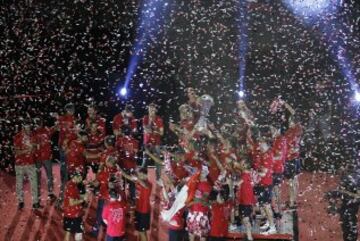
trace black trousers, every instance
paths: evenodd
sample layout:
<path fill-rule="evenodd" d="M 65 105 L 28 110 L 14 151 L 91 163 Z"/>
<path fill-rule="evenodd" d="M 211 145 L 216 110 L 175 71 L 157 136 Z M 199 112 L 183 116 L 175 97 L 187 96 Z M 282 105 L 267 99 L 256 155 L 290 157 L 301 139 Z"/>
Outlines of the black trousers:
<path fill-rule="evenodd" d="M 358 218 L 357 217 L 359 209 L 360 203 L 360 201 L 352 199 L 344 198 L 342 201 L 342 205 L 340 211 L 341 225 L 343 233 L 343 237 L 344 241 L 357 241 L 358 235 L 357 222 Z"/>

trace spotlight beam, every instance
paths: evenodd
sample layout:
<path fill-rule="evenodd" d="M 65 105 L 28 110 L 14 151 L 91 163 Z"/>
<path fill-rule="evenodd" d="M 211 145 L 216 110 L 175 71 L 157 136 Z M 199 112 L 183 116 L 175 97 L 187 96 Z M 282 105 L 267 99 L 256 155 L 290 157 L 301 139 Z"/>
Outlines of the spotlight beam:
<path fill-rule="evenodd" d="M 341 4 L 342 1 L 338 0 L 283 0 L 287 6 L 292 10 L 294 14 L 301 15 L 305 24 L 306 25 L 310 25 L 312 21 L 316 21 L 316 23 L 319 27 L 320 33 L 327 43 L 329 51 L 335 60 L 345 80 L 349 82 L 352 91 L 355 92 L 355 100 L 360 100 L 360 96 L 358 84 L 356 83 L 356 79 L 351 61 L 347 56 L 346 41 L 350 35 L 351 27 L 339 24 L 337 18 L 325 18 L 326 14 L 335 13 L 337 9 Z M 313 2 L 316 1 L 318 5 L 314 4 L 312 6 L 309 2 Z M 305 8 L 305 6 L 309 6 L 309 8 Z M 299 9 L 304 10 L 299 12 Z"/>
<path fill-rule="evenodd" d="M 356 102 L 360 102 L 360 92 L 358 91 L 356 91 L 355 94 L 354 98 Z"/>
<path fill-rule="evenodd" d="M 239 90 L 241 91 L 238 91 L 238 95 L 241 99 L 242 98 L 246 95 L 245 94 L 243 90 Z"/>
<path fill-rule="evenodd" d="M 238 29 L 240 37 L 239 42 L 239 85 L 240 89 L 238 93 L 241 99 L 244 95 L 244 86 L 246 71 L 246 55 L 248 47 L 248 31 L 247 10 L 247 2 L 245 1 L 239 1 L 239 6 L 238 4 L 239 12 L 239 17 L 238 21 L 239 26 Z M 242 93 L 242 96 L 239 94 Z"/>
<path fill-rule="evenodd" d="M 133 77 L 136 73 L 137 68 L 142 61 L 147 52 L 150 43 L 155 43 L 158 33 L 168 16 L 169 5 L 171 5 L 167 2 L 172 0 L 143 0 L 139 15 L 137 31 L 135 42 L 132 49 L 128 67 L 127 68 L 127 72 L 125 77 L 125 81 L 124 88 L 128 89 L 130 83 Z"/>
<path fill-rule="evenodd" d="M 126 96 L 128 91 L 127 91 L 126 87 L 122 87 L 120 90 L 120 95 L 124 97 Z"/>

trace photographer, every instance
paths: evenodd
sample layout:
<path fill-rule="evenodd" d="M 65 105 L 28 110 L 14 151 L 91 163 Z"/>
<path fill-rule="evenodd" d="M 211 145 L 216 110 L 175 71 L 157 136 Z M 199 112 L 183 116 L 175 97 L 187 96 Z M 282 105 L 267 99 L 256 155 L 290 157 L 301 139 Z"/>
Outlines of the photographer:
<path fill-rule="evenodd" d="M 356 241 L 358 236 L 357 223 L 358 218 L 357 216 L 360 204 L 360 164 L 352 166 L 351 171 L 343 175 L 341 179 L 339 187 L 335 190 L 326 193 L 326 197 L 330 203 L 328 212 L 331 214 L 335 214 L 337 212 L 340 214 L 341 226 L 343 233 L 343 237 L 344 241 Z M 341 201 L 340 208 L 336 208 L 339 201 Z"/>

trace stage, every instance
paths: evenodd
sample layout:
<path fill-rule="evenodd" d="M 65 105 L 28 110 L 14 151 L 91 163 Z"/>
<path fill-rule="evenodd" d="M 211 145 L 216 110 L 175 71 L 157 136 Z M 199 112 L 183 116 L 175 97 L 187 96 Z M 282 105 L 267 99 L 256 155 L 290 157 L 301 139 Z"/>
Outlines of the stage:
<path fill-rule="evenodd" d="M 326 214 L 326 207 L 327 203 L 323 200 L 323 192 L 336 187 L 337 177 L 322 173 L 304 173 L 300 175 L 300 190 L 298 211 L 285 211 L 282 234 L 267 236 L 258 235 L 254 233 L 255 240 L 290 240 L 313 241 L 317 240 L 338 241 L 342 240 L 342 235 L 338 216 L 333 217 Z M 62 213 L 56 209 L 54 205 L 46 202 L 46 192 L 42 193 L 42 202 L 43 208 L 35 212 L 31 208 L 31 203 L 28 183 L 25 184 L 25 208 L 21 211 L 17 211 L 17 203 L 15 193 L 15 178 L 1 171 L 0 176 L 0 187 L 1 193 L 0 210 L 1 214 L 0 225 L 0 241 L 21 241 L 25 240 L 34 241 L 58 241 L 63 240 L 62 217 Z M 167 235 L 166 226 L 159 220 L 160 203 L 159 195 L 161 191 L 160 187 L 154 183 L 152 202 L 152 218 L 151 231 L 149 232 L 150 240 L 155 241 L 160 241 L 167 240 Z M 98 240 L 104 240 L 104 235 L 101 231 L 97 240 L 89 235 L 91 227 L 95 220 L 96 197 L 91 196 L 89 205 L 85 214 L 85 240 L 93 241 Z M 136 240 L 132 224 L 133 223 L 129 216 L 128 228 L 127 232 L 129 241 Z M 59 175 L 59 169 L 56 164 L 54 169 L 56 188 L 56 193 L 58 193 Z M 240 232 L 232 232 L 229 236 L 230 240 L 241 240 L 242 236 Z M 150 169 L 150 178 L 154 182 L 154 170 Z M 43 172 L 42 179 L 42 186 L 46 181 L 46 176 Z M 283 187 L 283 195 L 287 193 L 286 187 Z"/>

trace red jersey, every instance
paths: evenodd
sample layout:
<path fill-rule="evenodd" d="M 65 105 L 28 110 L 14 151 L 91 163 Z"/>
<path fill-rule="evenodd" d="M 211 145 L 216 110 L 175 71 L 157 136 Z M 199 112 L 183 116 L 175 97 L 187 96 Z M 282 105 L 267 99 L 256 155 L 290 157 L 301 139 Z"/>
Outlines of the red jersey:
<path fill-rule="evenodd" d="M 184 130 L 185 128 L 188 132 L 192 131 L 195 125 L 194 121 L 193 120 L 189 120 L 188 119 L 184 120 L 182 120 L 180 121 L 180 125 Z"/>
<path fill-rule="evenodd" d="M 147 145 L 160 145 L 161 143 L 161 135 L 153 132 L 155 131 L 159 132 L 161 128 L 165 127 L 164 126 L 163 121 L 159 116 L 155 116 L 155 118 L 154 120 L 150 120 L 149 116 L 146 115 L 143 119 L 143 127 L 148 127 L 146 128 L 151 129 L 151 132 L 149 133 L 144 132 L 143 138 L 144 140 L 144 144 Z"/>
<path fill-rule="evenodd" d="M 188 104 L 192 107 L 193 111 L 194 119 L 193 117 L 195 124 L 199 119 L 200 115 L 200 111 L 201 107 L 199 103 L 196 101 L 193 102 L 189 101 L 188 100 Z"/>
<path fill-rule="evenodd" d="M 101 136 L 103 135 L 98 133 L 94 134 L 91 134 L 90 132 L 88 139 L 89 137 L 89 141 L 87 144 L 86 149 L 88 153 L 93 155 L 97 155 L 101 153 L 103 148 L 104 136 Z M 98 163 L 100 162 L 99 159 L 101 158 L 88 158 L 88 162 Z"/>
<path fill-rule="evenodd" d="M 135 118 L 131 117 L 124 117 L 122 113 L 120 113 L 114 116 L 116 117 L 113 118 L 112 129 L 113 127 L 113 132 L 121 130 L 122 126 L 127 125 L 129 125 L 132 131 L 132 132 L 136 132 L 137 128 L 137 121 Z"/>
<path fill-rule="evenodd" d="M 35 130 L 35 138 L 37 146 L 38 149 L 35 152 L 35 157 L 37 161 L 42 161 L 51 160 L 52 158 L 52 152 L 51 137 L 54 132 L 54 128 L 42 127 Z"/>
<path fill-rule="evenodd" d="M 97 115 L 96 115 L 94 119 L 92 119 L 88 116 L 86 119 L 86 129 L 90 130 L 91 128 L 91 124 L 96 123 L 97 125 L 97 130 L 98 134 L 101 138 L 105 138 L 106 134 L 106 120 L 103 118 Z"/>
<path fill-rule="evenodd" d="M 259 168 L 260 164 L 260 159 L 261 153 L 259 143 L 254 143 L 250 149 L 249 150 L 249 156 L 251 159 L 252 163 L 252 167 L 256 170 Z"/>
<path fill-rule="evenodd" d="M 64 150 L 70 147 L 68 146 L 70 145 L 71 141 L 76 140 L 77 140 L 78 137 L 75 131 L 70 131 L 72 132 L 69 132 L 66 134 L 64 142 L 62 147 Z"/>
<path fill-rule="evenodd" d="M 102 147 L 104 141 L 104 137 L 100 134 L 98 133 L 92 134 L 94 133 L 89 133 L 88 137 L 89 141 L 87 144 L 90 148 L 95 148 Z"/>
<path fill-rule="evenodd" d="M 73 115 L 65 114 L 67 115 L 59 116 L 58 120 L 59 130 L 59 141 L 58 143 L 61 148 L 63 147 L 65 139 L 67 139 L 69 135 L 73 135 L 75 126 L 75 118 Z"/>
<path fill-rule="evenodd" d="M 262 171 L 261 168 L 266 168 L 267 170 L 265 176 L 261 177 L 261 179 L 259 183 L 260 186 L 268 186 L 272 185 L 273 179 L 272 175 L 273 173 L 273 155 L 271 150 L 270 150 L 265 153 L 263 153 L 260 157 L 260 168 L 257 170 Z"/>
<path fill-rule="evenodd" d="M 71 173 L 76 171 L 76 169 L 79 169 L 81 171 L 85 170 L 84 169 L 85 161 L 84 151 L 85 153 L 85 148 L 81 141 L 77 140 L 74 140 L 70 142 L 69 147 L 66 158 L 68 171 Z"/>
<path fill-rule="evenodd" d="M 104 150 L 103 151 L 100 157 L 100 164 L 105 164 L 106 161 L 109 156 L 113 156 L 115 157 L 119 156 L 117 155 L 117 151 L 114 147 L 110 147 Z"/>
<path fill-rule="evenodd" d="M 184 163 L 182 162 L 179 163 L 174 161 L 171 161 L 171 169 L 172 173 L 176 178 L 177 180 L 181 180 L 189 176 L 189 174 L 184 167 Z"/>
<path fill-rule="evenodd" d="M 277 137 L 276 137 L 273 143 L 272 150 L 274 159 L 273 168 L 273 172 L 279 174 L 280 172 L 280 174 L 284 172 L 284 164 L 286 160 L 287 152 L 287 147 L 286 138 L 283 136 L 279 136 Z M 275 160 L 275 157 L 277 157 L 280 159 Z"/>
<path fill-rule="evenodd" d="M 96 178 L 100 185 L 99 188 L 99 198 L 102 199 L 109 200 L 109 179 L 112 174 L 115 175 L 117 171 L 116 167 L 112 168 L 106 167 L 103 170 L 99 171 L 99 172 L 96 177 Z"/>
<path fill-rule="evenodd" d="M 212 187 L 209 182 L 205 181 L 202 181 L 201 183 L 200 181 L 195 192 L 195 198 L 203 198 L 205 194 L 206 195 L 208 196 L 210 193 L 212 189 Z M 195 203 L 189 208 L 194 212 L 201 212 L 206 213 L 209 211 L 209 207 L 204 205 L 201 203 Z"/>
<path fill-rule="evenodd" d="M 199 171 L 202 167 L 202 164 L 200 160 L 196 159 L 195 154 L 195 152 L 194 151 L 190 151 L 192 152 L 185 153 L 185 157 L 187 164 L 194 168 L 197 168 Z"/>
<path fill-rule="evenodd" d="M 288 151 L 286 160 L 293 160 L 297 158 L 299 158 L 300 154 L 299 150 L 302 132 L 302 127 L 299 123 L 288 129 L 285 134 L 285 137 L 287 141 L 287 147 Z"/>
<path fill-rule="evenodd" d="M 209 172 L 208 176 L 211 182 L 214 184 L 217 180 L 220 174 L 220 170 L 217 165 L 215 160 L 212 158 L 210 158 Z"/>
<path fill-rule="evenodd" d="M 77 184 L 70 180 L 71 181 L 68 181 L 65 188 L 64 201 L 64 205 L 63 209 L 64 213 L 64 216 L 68 218 L 77 218 L 82 216 L 83 215 L 82 204 L 75 205 L 71 206 L 70 203 L 70 199 L 74 199 L 78 200 L 81 198 L 80 195 L 79 188 L 78 190 Z"/>
<path fill-rule="evenodd" d="M 242 182 L 240 186 L 237 191 L 236 195 L 237 199 L 237 203 L 241 205 L 249 205 L 251 206 L 255 204 L 256 202 L 255 196 L 254 193 L 252 180 L 250 172 L 242 172 L 240 177 Z"/>
<path fill-rule="evenodd" d="M 150 213 L 151 209 L 150 202 L 150 198 L 152 189 L 152 185 L 150 182 L 146 181 L 147 188 L 138 183 L 136 183 L 136 211 L 143 214 Z"/>
<path fill-rule="evenodd" d="M 211 206 L 210 232 L 209 235 L 211 237 L 227 237 L 228 233 L 229 223 L 231 212 L 232 207 L 231 202 L 225 202 L 221 204 L 219 203 L 213 203 Z"/>
<path fill-rule="evenodd" d="M 103 219 L 107 222 L 107 235 L 111 236 L 112 237 L 121 237 L 125 235 L 126 227 L 126 205 L 122 202 L 118 201 L 114 201 L 109 203 L 104 207 L 102 215 Z"/>
<path fill-rule="evenodd" d="M 136 168 L 136 157 L 139 147 L 139 142 L 134 138 L 130 136 L 125 136 L 117 138 L 116 145 L 117 148 L 119 153 L 120 162 L 120 166 L 125 169 L 132 169 Z"/>
<path fill-rule="evenodd" d="M 23 150 L 25 149 L 29 149 L 29 152 L 23 154 L 17 155 L 15 152 L 15 165 L 20 165 L 18 166 L 26 165 L 30 165 L 35 164 L 34 151 L 33 153 L 32 147 L 36 142 L 35 138 L 34 138 L 33 134 L 27 135 L 22 131 L 20 132 L 14 136 L 14 147 L 17 149 Z"/>

